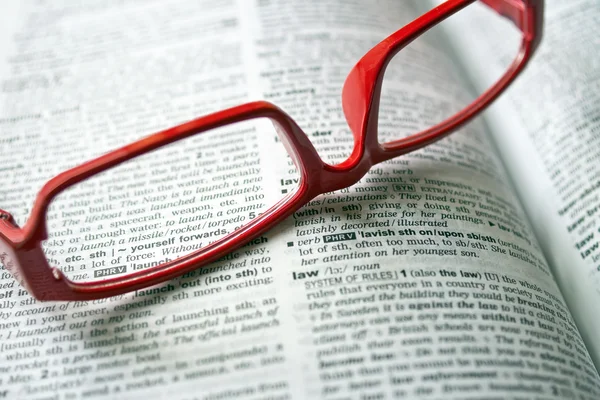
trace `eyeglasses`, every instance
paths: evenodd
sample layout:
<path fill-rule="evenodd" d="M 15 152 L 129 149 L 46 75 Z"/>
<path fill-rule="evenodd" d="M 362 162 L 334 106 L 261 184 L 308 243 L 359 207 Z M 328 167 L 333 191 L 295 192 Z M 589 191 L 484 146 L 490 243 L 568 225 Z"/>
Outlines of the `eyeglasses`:
<path fill-rule="evenodd" d="M 317 196 L 354 185 L 376 164 L 424 147 L 452 133 L 479 113 L 497 97 L 523 69 L 539 44 L 542 34 L 543 0 L 479 0 L 486 6 L 512 23 L 518 32 L 516 56 L 490 88 L 461 106 L 451 84 L 438 77 L 423 79 L 426 73 L 413 70 L 410 62 L 402 61 L 392 69 L 400 54 L 431 61 L 431 47 L 443 48 L 446 44 L 432 44 L 427 35 L 441 23 L 476 0 L 449 0 L 400 29 L 368 51 L 348 74 L 342 90 L 342 108 L 353 138 L 354 147 L 349 157 L 338 165 L 330 165 L 321 159 L 308 136 L 290 116 L 272 104 L 264 101 L 252 102 L 214 113 L 157 133 L 64 172 L 47 182 L 38 194 L 29 218 L 21 229 L 9 212 L 0 210 L 0 262 L 35 298 L 42 300 L 90 300 L 113 296 L 164 282 L 220 259 L 225 263 L 221 270 L 253 270 L 266 255 L 250 247 L 249 258 L 240 259 L 234 251 L 247 244 L 269 241 L 261 235 L 309 203 L 313 208 L 304 212 L 320 214 L 319 205 L 311 202 Z M 408 135 L 398 133 L 399 126 L 412 129 L 407 120 L 427 123 L 426 127 Z M 426 97 L 428 106 L 412 115 L 401 103 L 413 105 Z M 311 218 L 300 224 L 321 224 L 320 218 Z M 422 40 L 423 46 L 412 50 L 410 46 Z M 316 129 L 311 136 L 328 135 Z M 263 133 L 274 128 L 273 136 Z M 407 81 L 414 85 L 407 90 Z"/>

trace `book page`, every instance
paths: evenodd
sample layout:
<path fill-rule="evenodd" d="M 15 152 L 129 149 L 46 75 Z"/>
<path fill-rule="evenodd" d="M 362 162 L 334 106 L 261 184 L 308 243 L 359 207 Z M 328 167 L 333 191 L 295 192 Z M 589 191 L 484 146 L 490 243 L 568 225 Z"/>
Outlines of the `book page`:
<path fill-rule="evenodd" d="M 37 302 L 3 270 L 0 283 L 0 398 L 141 398 L 154 397 L 215 399 L 390 398 L 406 397 L 445 398 L 525 396 L 598 398 L 600 382 L 591 360 L 480 120 L 443 141 L 373 168 L 358 185 L 318 197 L 271 231 L 214 263 L 159 286 L 111 298 L 86 302 Z M 347 73 L 364 52 L 417 15 L 409 3 L 394 1 L 365 5 L 343 1 L 263 1 L 252 2 L 113 2 L 59 3 L 25 2 L 12 38 L 13 47 L 2 54 L 0 137 L 0 183 L 0 208 L 10 211 L 24 224 L 36 192 L 46 180 L 69 167 L 158 130 L 227 106 L 262 98 L 278 104 L 298 121 L 325 160 L 340 161 L 352 151 L 352 137 L 340 109 L 341 86 Z M 103 271 L 96 258 L 119 253 L 124 239 L 122 262 L 127 271 L 148 268 L 178 249 L 200 249 L 208 243 L 202 220 L 189 222 L 176 213 L 213 191 L 221 197 L 214 210 L 200 209 L 184 218 L 214 214 L 238 215 L 236 208 L 258 204 L 260 199 L 230 190 L 235 185 L 270 197 L 291 190 L 295 183 L 288 169 L 271 169 L 273 154 L 281 145 L 274 134 L 247 133 L 227 132 L 216 141 L 190 141 L 195 160 L 173 153 L 153 157 L 150 177 L 132 167 L 86 186 L 80 197 L 67 198 L 66 207 L 52 210 L 49 225 L 61 221 L 62 227 L 45 244 L 50 259 L 67 262 L 65 270 Z M 432 105 L 448 106 L 438 86 L 425 86 L 411 104 L 399 109 L 420 129 L 435 118 Z M 410 68 L 416 82 L 426 82 L 434 75 L 453 78 L 448 54 L 434 46 L 437 63 L 418 58 Z M 159 238 L 140 230 L 156 212 L 157 206 L 169 233 Z M 223 219 L 219 229 L 232 230 L 239 221 Z M 107 214 L 112 189 L 122 194 Z M 251 151 L 253 159 L 235 164 L 233 160 Z M 191 171 L 200 168 L 206 181 L 198 180 Z M 148 204 L 142 202 L 149 189 L 156 190 Z M 97 232 L 87 237 L 90 224 Z M 397 128 L 404 135 L 410 126 Z"/>
<path fill-rule="evenodd" d="M 527 70 L 487 114 L 495 140 L 526 208 L 546 256 L 549 261 L 597 366 L 600 362 L 600 344 L 596 338 L 600 325 L 596 304 L 600 299 L 598 232 L 598 171 L 596 156 L 600 150 L 598 139 L 598 59 L 595 55 L 599 48 L 595 33 L 600 11 L 595 1 L 550 2 L 546 3 L 545 33 L 541 46 Z M 464 36 L 460 39 L 479 50 L 461 53 L 466 60 L 471 55 L 484 55 L 485 61 L 472 59 L 466 64 L 482 88 L 489 84 L 489 76 L 507 55 L 492 26 L 478 26 L 478 37 L 485 41 L 474 41 Z M 462 22 L 476 21 L 477 17 L 474 9 L 465 11 Z"/>

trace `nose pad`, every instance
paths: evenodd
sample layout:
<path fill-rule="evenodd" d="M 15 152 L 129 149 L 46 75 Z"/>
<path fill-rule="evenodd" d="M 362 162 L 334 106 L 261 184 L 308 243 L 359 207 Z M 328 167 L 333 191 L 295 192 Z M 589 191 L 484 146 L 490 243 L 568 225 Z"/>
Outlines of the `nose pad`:
<path fill-rule="evenodd" d="M 19 227 L 11 214 L 4 210 L 0 209 L 0 221 L 5 221 L 13 227 L 17 228 Z"/>

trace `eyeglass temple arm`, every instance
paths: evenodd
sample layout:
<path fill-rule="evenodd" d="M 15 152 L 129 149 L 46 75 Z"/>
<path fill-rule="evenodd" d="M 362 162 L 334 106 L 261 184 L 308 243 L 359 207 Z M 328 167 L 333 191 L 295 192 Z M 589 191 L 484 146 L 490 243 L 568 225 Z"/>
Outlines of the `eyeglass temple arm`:
<path fill-rule="evenodd" d="M 507 18 L 511 20 L 522 32 L 525 27 L 524 19 L 525 11 L 525 6 L 523 0 L 479 0 L 502 16 Z"/>

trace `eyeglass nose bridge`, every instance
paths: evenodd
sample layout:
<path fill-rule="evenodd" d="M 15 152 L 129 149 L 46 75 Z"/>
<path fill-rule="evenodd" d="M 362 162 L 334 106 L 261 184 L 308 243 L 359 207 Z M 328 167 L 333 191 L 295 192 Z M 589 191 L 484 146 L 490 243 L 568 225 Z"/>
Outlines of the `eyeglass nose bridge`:
<path fill-rule="evenodd" d="M 371 141 L 355 146 L 355 151 L 347 160 L 340 164 L 334 165 L 324 164 L 320 179 L 321 185 L 320 189 L 322 193 L 330 192 L 350 187 L 359 182 L 368 172 L 373 166 L 381 162 L 401 154 L 398 152 L 389 152 L 395 154 L 389 154 L 381 147 L 377 141 L 372 142 Z"/>

